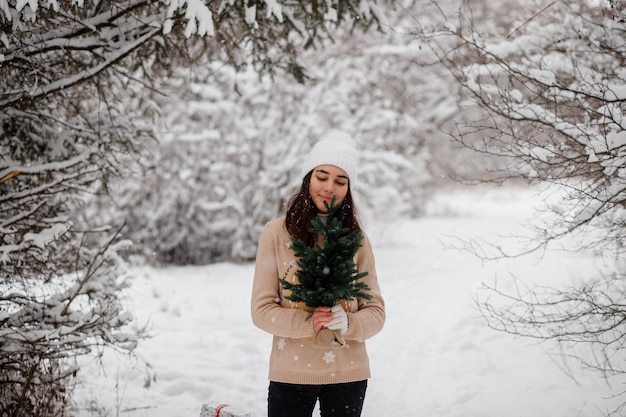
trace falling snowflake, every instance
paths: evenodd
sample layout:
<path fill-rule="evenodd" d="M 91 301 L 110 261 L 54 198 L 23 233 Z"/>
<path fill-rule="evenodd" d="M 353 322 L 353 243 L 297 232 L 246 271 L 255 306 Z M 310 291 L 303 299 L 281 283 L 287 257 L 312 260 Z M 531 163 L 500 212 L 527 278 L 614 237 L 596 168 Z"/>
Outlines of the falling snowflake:
<path fill-rule="evenodd" d="M 334 362 L 335 356 L 335 354 L 331 351 L 329 351 L 325 353 L 323 358 L 326 363 L 328 364 Z"/>
<path fill-rule="evenodd" d="M 284 338 L 280 338 L 278 342 L 277 341 L 277 346 L 279 350 L 283 350 L 285 348 L 286 344 L 285 340 Z"/>

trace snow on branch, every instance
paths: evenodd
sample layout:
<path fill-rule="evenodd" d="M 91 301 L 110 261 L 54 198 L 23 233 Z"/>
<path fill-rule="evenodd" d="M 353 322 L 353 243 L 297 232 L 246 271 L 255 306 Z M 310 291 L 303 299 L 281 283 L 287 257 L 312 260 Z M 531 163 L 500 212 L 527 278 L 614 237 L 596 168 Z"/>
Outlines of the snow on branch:
<path fill-rule="evenodd" d="M 185 33 L 187 37 L 196 34 L 202 36 L 214 36 L 215 32 L 212 13 L 206 4 L 201 0 L 161 0 L 167 7 L 167 12 L 163 20 L 154 22 L 163 27 L 163 34 L 169 34 L 172 28 L 174 16 L 184 9 L 184 17 L 187 22 Z M 51 9 L 55 12 L 62 13 L 57 0 L 18 0 L 15 6 L 11 7 L 7 0 L 0 0 L 0 12 L 10 22 L 17 20 L 36 22 L 37 17 L 42 11 Z M 143 0 L 126 1 L 121 8 L 114 3 L 109 11 L 85 20 L 76 19 L 77 24 L 94 31 L 105 22 L 117 19 L 122 15 L 138 8 L 148 5 L 153 2 Z M 53 30 L 42 38 L 45 39 L 51 37 L 64 36 L 56 30 Z M 73 1 L 73 7 L 86 8 L 82 2 Z M 71 28 L 65 28 L 61 31 L 74 30 Z"/>
<path fill-rule="evenodd" d="M 89 79 L 97 75 L 125 57 L 137 48 L 144 44 L 149 39 L 153 37 L 160 32 L 160 29 L 153 29 L 153 30 L 141 36 L 120 49 L 115 51 L 112 55 L 107 57 L 104 61 L 93 67 L 86 68 L 75 74 L 50 83 L 46 85 L 36 88 L 28 93 L 29 99 L 35 99 L 65 89 Z M 24 98 L 22 94 L 10 96 L 7 100 L 0 101 L 0 108 L 12 106 Z"/>
<path fill-rule="evenodd" d="M 19 175 L 20 173 L 27 174 L 34 174 L 49 171 L 58 171 L 66 169 L 83 162 L 87 162 L 94 153 L 94 151 L 86 151 L 74 157 L 62 161 L 45 163 L 31 166 L 13 166 L 0 170 L 0 178 L 4 178 L 16 172 L 13 176 Z"/>
<path fill-rule="evenodd" d="M 214 36 L 215 32 L 212 13 L 202 0 L 198 0 L 169 0 L 169 3 L 165 21 L 163 25 L 163 33 L 166 35 L 170 33 L 174 22 L 173 17 L 180 9 L 185 8 L 185 18 L 187 22 L 185 32 L 185 36 L 189 38 L 194 34 L 201 36 Z"/>

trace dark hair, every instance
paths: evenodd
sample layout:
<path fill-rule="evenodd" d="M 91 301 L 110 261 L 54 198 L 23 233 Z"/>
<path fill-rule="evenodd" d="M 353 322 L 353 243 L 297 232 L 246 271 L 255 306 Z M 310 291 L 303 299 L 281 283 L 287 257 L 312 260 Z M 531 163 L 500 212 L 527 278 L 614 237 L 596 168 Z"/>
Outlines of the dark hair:
<path fill-rule="evenodd" d="M 316 244 L 316 235 L 309 231 L 312 221 L 318 213 L 318 211 L 310 196 L 309 188 L 312 174 L 311 170 L 303 179 L 301 186 L 291 197 L 288 203 L 285 224 L 288 233 L 293 237 L 301 240 L 312 247 Z M 357 211 L 351 194 L 350 183 L 348 183 L 348 190 L 345 198 L 338 212 L 337 216 L 343 227 L 347 228 L 352 231 L 361 229 L 357 216 Z"/>

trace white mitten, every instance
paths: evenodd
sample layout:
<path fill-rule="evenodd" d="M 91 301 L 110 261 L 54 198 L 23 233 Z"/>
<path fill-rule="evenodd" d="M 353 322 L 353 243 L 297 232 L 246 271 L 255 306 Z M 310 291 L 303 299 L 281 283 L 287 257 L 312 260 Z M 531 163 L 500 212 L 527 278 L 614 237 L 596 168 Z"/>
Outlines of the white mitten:
<path fill-rule="evenodd" d="M 346 333 L 348 326 L 348 319 L 347 314 L 340 304 L 336 304 L 331 309 L 333 316 L 331 320 L 325 327 L 331 330 L 339 330 L 341 334 Z"/>

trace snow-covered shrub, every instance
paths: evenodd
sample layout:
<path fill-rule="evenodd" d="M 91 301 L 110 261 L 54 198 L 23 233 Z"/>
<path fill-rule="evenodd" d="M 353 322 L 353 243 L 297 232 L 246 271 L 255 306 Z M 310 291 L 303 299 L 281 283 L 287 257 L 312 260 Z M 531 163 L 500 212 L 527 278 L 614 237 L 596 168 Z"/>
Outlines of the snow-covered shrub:
<path fill-rule="evenodd" d="M 624 247 L 622 213 L 625 198 L 624 155 L 626 148 L 626 124 L 623 115 L 626 110 L 626 95 L 623 87 L 626 75 L 622 65 L 626 35 L 626 25 L 620 19 L 612 2 L 599 5 L 553 3 L 551 8 L 539 9 L 539 2 L 524 5 L 527 13 L 543 11 L 527 21 L 515 21 L 501 30 L 509 34 L 508 39 L 485 32 L 472 31 L 475 15 L 467 9 L 456 25 L 447 22 L 445 28 L 433 33 L 422 33 L 422 37 L 457 80 L 482 113 L 477 112 L 473 118 L 460 121 L 454 134 L 459 141 L 477 152 L 495 155 L 508 162 L 503 171 L 505 178 L 521 178 L 553 184 L 564 196 L 560 205 L 551 207 L 557 219 L 551 224 L 544 224 L 537 246 L 542 246 L 559 237 L 585 231 L 590 232 L 586 246 L 611 250 Z M 453 45 L 455 53 L 448 53 Z"/>
<path fill-rule="evenodd" d="M 578 285 L 566 288 L 553 288 L 550 283 L 528 289 L 518 282 L 510 293 L 495 287 L 479 305 L 491 327 L 513 334 L 560 342 L 569 358 L 574 357 L 587 367 L 608 376 L 625 376 L 626 308 L 621 301 L 624 297 L 626 230 L 626 101 L 624 58 L 626 54 L 626 16 L 623 2 L 613 1 L 587 2 L 531 2 L 523 3 L 524 13 L 508 14 L 506 25 L 484 28 L 484 17 L 467 6 L 456 19 L 445 19 L 440 25 L 418 31 L 421 38 L 462 87 L 481 116 L 461 121 L 453 133 L 459 141 L 477 152 L 494 155 L 507 162 L 502 178 L 520 178 L 545 184 L 551 195 L 535 220 L 536 232 L 525 251 L 568 248 L 574 251 L 591 250 L 606 256 L 597 273 Z M 503 252 L 501 247 L 482 247 L 474 247 L 476 253 L 503 256 L 518 255 Z M 493 294 L 508 302 L 503 306 L 495 304 Z M 592 357 L 584 350 L 580 346 L 590 347 Z"/>
<path fill-rule="evenodd" d="M 127 329 L 132 317 L 125 313 L 119 295 L 125 284 L 124 263 L 118 253 L 127 245 L 118 239 L 114 229 L 82 229 L 79 216 L 84 194 L 105 178 L 113 159 L 94 142 L 94 137 L 86 134 L 87 129 L 79 129 L 81 134 L 49 120 L 43 122 L 36 113 L 24 116 L 31 122 L 14 131 L 7 119 L 0 130 L 0 182 L 2 214 L 0 225 L 0 368 L 0 408 L 5 416 L 62 416 L 71 414 L 71 392 L 78 370 L 74 362 L 78 356 L 91 353 L 104 346 L 114 346 L 131 352 L 141 335 Z"/>
<path fill-rule="evenodd" d="M 178 264 L 252 260 L 255 255 L 258 236 L 265 222 L 284 212 L 284 204 L 302 181 L 299 164 L 314 142 L 330 128 L 343 128 L 352 133 L 362 150 L 360 175 L 355 192 L 359 197 L 357 203 L 367 217 L 389 217 L 418 213 L 425 185 L 433 181 L 426 167 L 427 148 L 415 136 L 417 121 L 407 115 L 396 115 L 403 102 L 385 111 L 385 101 L 394 102 L 393 97 L 385 98 L 385 94 L 401 90 L 400 70 L 396 75 L 394 88 L 372 88 L 353 81 L 355 76 L 365 75 L 368 57 L 347 57 L 348 66 L 358 60 L 355 74 L 347 73 L 333 62 L 320 62 L 321 68 L 313 70 L 311 75 L 326 72 L 328 77 L 313 77 L 303 85 L 289 78 L 260 79 L 251 71 L 238 72 L 216 62 L 206 64 L 204 71 L 200 68 L 188 83 L 181 77 L 177 95 L 173 91 L 161 104 L 165 122 L 159 145 L 150 151 L 141 174 L 133 180 L 126 178 L 118 185 L 111 218 L 126 218 L 125 236 L 138 243 L 141 253 L 153 262 Z M 112 208 L 105 205 L 95 215 L 101 216 Z"/>
<path fill-rule="evenodd" d="M 284 212 L 284 204 L 300 182 L 299 162 L 317 139 L 329 129 L 338 128 L 351 132 L 362 150 L 359 181 L 355 191 L 359 208 L 366 220 L 420 214 L 424 200 L 443 178 L 449 179 L 465 166 L 469 172 L 485 169 L 480 158 L 474 161 L 453 150 L 453 144 L 441 130 L 444 125 L 452 123 L 457 105 L 448 80 L 429 61 L 432 57 L 408 33 L 411 14 L 397 17 L 388 33 L 363 34 L 336 29 L 331 33 L 336 43 L 324 45 L 323 49 L 302 51 L 300 57 L 307 65 L 307 80 L 303 85 L 289 76 L 260 77 L 252 70 L 237 71 L 218 61 L 206 62 L 193 70 L 174 72 L 171 81 L 174 87 L 162 91 L 165 96 L 154 96 L 162 111 L 163 122 L 159 127 L 159 144 L 151 148 L 136 176 L 129 176 L 115 186 L 116 197 L 93 212 L 93 216 L 126 219 L 125 236 L 137 243 L 136 249 L 151 262 L 180 264 L 251 260 L 255 255 L 258 236 L 265 221 Z"/>

